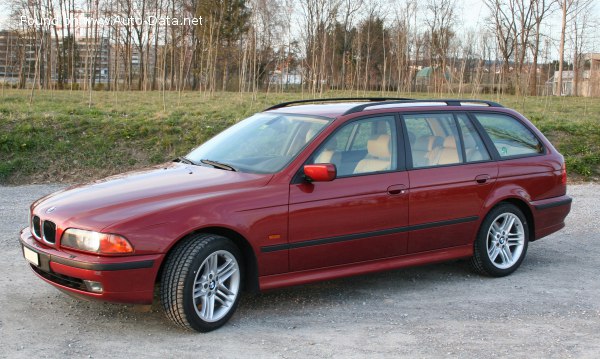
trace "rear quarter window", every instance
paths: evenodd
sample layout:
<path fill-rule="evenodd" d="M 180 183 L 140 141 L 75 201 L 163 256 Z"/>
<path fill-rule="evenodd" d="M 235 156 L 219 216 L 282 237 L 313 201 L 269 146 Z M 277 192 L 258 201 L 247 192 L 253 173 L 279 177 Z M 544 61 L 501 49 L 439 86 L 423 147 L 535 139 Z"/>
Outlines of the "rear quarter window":
<path fill-rule="evenodd" d="M 531 130 L 515 118 L 506 115 L 498 114 L 489 114 L 475 114 L 477 119 L 483 127 L 489 136 L 498 152 L 501 157 L 523 156 L 539 154 L 543 152 L 543 147 L 541 143 Z"/>

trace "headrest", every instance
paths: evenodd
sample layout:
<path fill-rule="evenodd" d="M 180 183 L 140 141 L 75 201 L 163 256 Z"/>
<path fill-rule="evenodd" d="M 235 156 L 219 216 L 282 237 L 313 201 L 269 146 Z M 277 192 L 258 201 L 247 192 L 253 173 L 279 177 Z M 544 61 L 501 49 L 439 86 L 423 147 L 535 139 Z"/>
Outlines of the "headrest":
<path fill-rule="evenodd" d="M 476 147 L 476 143 L 475 140 L 472 135 L 467 135 L 463 134 L 463 139 L 465 148 L 472 148 Z"/>
<path fill-rule="evenodd" d="M 417 140 L 413 147 L 413 151 L 421 151 L 428 152 L 432 150 L 432 149 L 436 147 L 440 147 L 442 144 L 442 138 L 437 136 L 422 136 L 417 139 Z"/>
<path fill-rule="evenodd" d="M 390 144 L 390 135 L 381 135 L 376 138 L 369 140 L 367 146 L 368 154 L 374 157 L 380 158 L 387 159 L 391 157 Z"/>
<path fill-rule="evenodd" d="M 447 136 L 444 140 L 444 142 L 443 147 L 448 148 L 457 148 L 456 142 L 454 136 Z"/>
<path fill-rule="evenodd" d="M 413 150 L 421 151 L 425 151 L 426 152 L 431 150 L 432 148 L 434 137 L 432 136 L 420 136 L 416 141 L 413 147 Z"/>
<path fill-rule="evenodd" d="M 316 134 L 316 130 L 311 128 L 306 132 L 305 138 L 305 142 L 309 142 L 314 136 Z"/>

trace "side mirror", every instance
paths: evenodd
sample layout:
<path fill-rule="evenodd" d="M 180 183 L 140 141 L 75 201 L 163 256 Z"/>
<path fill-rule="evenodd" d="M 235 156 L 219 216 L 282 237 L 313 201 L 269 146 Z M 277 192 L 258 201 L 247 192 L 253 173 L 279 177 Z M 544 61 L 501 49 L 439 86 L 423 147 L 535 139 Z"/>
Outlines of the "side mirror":
<path fill-rule="evenodd" d="M 304 165 L 304 172 L 305 176 L 308 181 L 321 182 L 331 181 L 335 179 L 337 174 L 336 165 L 328 163 L 330 164 L 318 164 Z"/>

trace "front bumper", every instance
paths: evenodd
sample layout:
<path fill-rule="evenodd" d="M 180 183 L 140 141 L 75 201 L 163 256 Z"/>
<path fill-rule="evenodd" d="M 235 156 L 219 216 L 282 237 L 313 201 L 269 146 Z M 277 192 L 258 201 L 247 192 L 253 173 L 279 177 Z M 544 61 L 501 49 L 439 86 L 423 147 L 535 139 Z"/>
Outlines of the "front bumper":
<path fill-rule="evenodd" d="M 163 256 L 162 254 L 124 257 L 104 257 L 78 253 L 67 253 L 41 243 L 34 239 L 29 228 L 24 228 L 20 234 L 20 244 L 37 254 L 37 265 L 28 260 L 28 264 L 36 275 L 45 281 L 61 290 L 68 292 L 76 296 L 112 302 L 144 304 L 151 304 L 153 299 L 155 281 Z M 85 281 L 100 282 L 103 288 L 101 293 L 91 291 Z"/>

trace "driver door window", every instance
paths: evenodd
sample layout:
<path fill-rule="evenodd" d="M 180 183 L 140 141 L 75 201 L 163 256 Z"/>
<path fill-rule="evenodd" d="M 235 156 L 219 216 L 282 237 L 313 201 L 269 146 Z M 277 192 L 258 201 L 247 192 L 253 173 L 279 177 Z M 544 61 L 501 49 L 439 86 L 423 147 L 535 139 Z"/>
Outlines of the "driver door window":
<path fill-rule="evenodd" d="M 311 163 L 332 163 L 336 165 L 338 177 L 343 177 L 362 174 L 393 171 L 397 169 L 397 150 L 395 120 L 395 116 L 384 116 L 354 121 L 345 125 L 333 134 L 314 155 Z"/>

